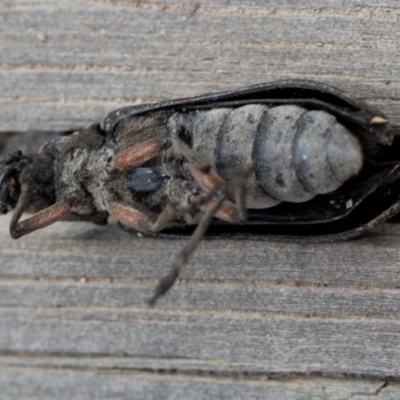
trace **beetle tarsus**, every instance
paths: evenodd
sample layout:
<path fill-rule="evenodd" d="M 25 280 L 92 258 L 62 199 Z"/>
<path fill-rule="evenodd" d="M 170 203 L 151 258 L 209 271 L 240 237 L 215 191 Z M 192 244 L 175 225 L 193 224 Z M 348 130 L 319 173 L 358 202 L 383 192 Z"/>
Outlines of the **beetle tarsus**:
<path fill-rule="evenodd" d="M 162 279 L 155 289 L 153 296 L 147 301 L 148 305 L 150 306 L 154 306 L 159 298 L 166 294 L 168 291 L 173 285 L 178 278 L 179 276 L 179 269 L 172 269 L 170 273 L 164 278 Z"/>

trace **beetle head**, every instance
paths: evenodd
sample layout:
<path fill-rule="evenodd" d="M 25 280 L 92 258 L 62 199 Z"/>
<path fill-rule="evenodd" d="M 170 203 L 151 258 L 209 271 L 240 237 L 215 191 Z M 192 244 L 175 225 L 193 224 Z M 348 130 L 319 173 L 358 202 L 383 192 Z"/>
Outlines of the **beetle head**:
<path fill-rule="evenodd" d="M 0 214 L 6 214 L 16 206 L 21 190 L 19 178 L 23 169 L 30 161 L 26 156 L 23 156 L 22 152 L 18 150 L 8 153 L 3 162 L 0 162 Z"/>

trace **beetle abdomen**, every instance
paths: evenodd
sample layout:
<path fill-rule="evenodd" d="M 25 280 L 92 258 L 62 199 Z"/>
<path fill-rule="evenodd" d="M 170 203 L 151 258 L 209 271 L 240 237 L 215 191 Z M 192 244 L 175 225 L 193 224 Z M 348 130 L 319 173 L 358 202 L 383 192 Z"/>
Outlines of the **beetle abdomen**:
<path fill-rule="evenodd" d="M 362 149 L 358 139 L 342 125 L 338 123 L 335 117 L 323 111 L 309 111 L 297 106 L 290 105 L 271 108 L 263 116 L 256 135 L 253 158 L 256 176 L 260 184 L 268 194 L 282 201 L 295 202 L 307 201 L 319 194 L 329 193 L 337 189 L 346 181 L 359 172 L 363 164 Z"/>
<path fill-rule="evenodd" d="M 253 104 L 235 108 L 220 108 L 209 111 L 198 112 L 186 127 L 190 130 L 193 149 L 212 162 L 221 176 L 226 180 L 229 191 L 233 191 L 237 174 L 245 166 L 250 166 L 252 170 L 246 186 L 246 198 L 248 208 L 268 208 L 282 201 L 293 202 L 305 202 L 320 194 L 332 192 L 337 189 L 347 180 L 359 172 L 363 163 L 362 149 L 358 139 L 330 114 L 324 111 L 311 111 L 295 105 L 284 105 L 270 108 L 264 105 Z"/>

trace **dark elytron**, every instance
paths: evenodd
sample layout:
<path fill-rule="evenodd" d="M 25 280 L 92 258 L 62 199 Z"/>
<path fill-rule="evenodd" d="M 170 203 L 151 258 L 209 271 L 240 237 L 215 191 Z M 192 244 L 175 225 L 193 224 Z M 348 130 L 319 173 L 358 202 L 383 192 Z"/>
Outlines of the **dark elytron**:
<path fill-rule="evenodd" d="M 386 116 L 378 110 L 352 98 L 333 87 L 311 81 L 289 80 L 252 86 L 236 90 L 186 99 L 120 109 L 110 114 L 102 127 L 94 125 L 45 144 L 34 155 L 23 155 L 18 151 L 9 154 L 0 167 L 0 210 L 3 214 L 15 208 L 10 227 L 11 236 L 17 238 L 60 220 L 77 220 L 105 224 L 109 215 L 113 215 L 125 229 L 152 235 L 171 236 L 191 233 L 191 238 L 173 263 L 171 271 L 160 283 L 151 299 L 151 305 L 172 286 L 188 257 L 208 228 L 210 236 L 309 241 L 340 240 L 356 236 L 399 212 L 400 191 L 396 182 L 400 177 L 397 143 Z M 22 212 L 36 213 L 20 223 Z"/>

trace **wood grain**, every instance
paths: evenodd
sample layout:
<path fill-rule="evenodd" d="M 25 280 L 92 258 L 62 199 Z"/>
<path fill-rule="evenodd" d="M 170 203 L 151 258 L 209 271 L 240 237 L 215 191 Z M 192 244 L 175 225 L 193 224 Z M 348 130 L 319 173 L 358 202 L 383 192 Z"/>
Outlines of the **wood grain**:
<path fill-rule="evenodd" d="M 357 2 L 313 1 L 300 6 L 291 1 L 249 1 L 245 3 L 236 1 L 197 2 L 163 1 L 148 1 L 136 2 L 107 0 L 87 2 L 76 0 L 66 2 L 45 0 L 38 3 L 31 1 L 3 2 L 0 6 L 1 35 L 0 40 L 0 110 L 1 130 L 44 130 L 77 128 L 94 121 L 101 121 L 107 111 L 129 104 L 183 97 L 281 78 L 297 78 L 316 79 L 336 85 L 359 97 L 369 100 L 385 109 L 394 122 L 400 123 L 398 114 L 400 62 L 398 28 L 399 9 L 394 1 Z"/>
<path fill-rule="evenodd" d="M 392 399 L 400 397 L 400 227 L 388 224 L 359 239 L 344 243 L 304 245 L 253 241 L 206 240 L 201 243 L 179 283 L 153 310 L 144 305 L 159 278 L 165 274 L 174 256 L 183 247 L 185 241 L 146 239 L 124 233 L 113 221 L 109 227 L 97 227 L 83 223 L 60 223 L 14 242 L 8 235 L 9 216 L 1 217 L 0 244 L 0 398 L 9 399 L 182 399 L 237 398 L 260 399 Z M 0 132 L 70 130 L 101 121 L 107 112 L 126 105 L 183 97 L 281 78 L 303 78 L 329 82 L 382 108 L 395 124 L 400 124 L 400 79 L 399 30 L 400 6 L 393 0 L 313 0 L 302 2 L 269 0 L 180 2 L 175 0 L 155 1 L 101 0 L 64 2 L 57 0 L 5 0 L 0 3 Z M 16 139 L 3 135 L 0 147 L 13 148 L 19 141 L 27 148 L 41 143 L 40 135 L 31 132 Z"/>
<path fill-rule="evenodd" d="M 360 381 L 341 384 L 329 379 L 295 379 L 284 386 L 275 381 L 262 380 L 248 381 L 240 379 L 224 378 L 215 379 L 206 377 L 181 376 L 177 374 L 166 374 L 155 376 L 145 372 L 105 371 L 92 370 L 77 372 L 69 369 L 57 370 L 39 370 L 33 371 L 14 367 L 9 369 L 9 373 L 0 377 L 3 393 L 10 398 L 25 398 L 27 391 L 26 383 L 31 382 L 29 389 L 33 395 L 29 399 L 52 399 L 56 398 L 61 400 L 78 399 L 116 399 L 127 400 L 135 398 L 146 399 L 172 398 L 178 400 L 184 400 L 191 398 L 207 400 L 213 398 L 222 400 L 236 398 L 242 395 L 247 399 L 252 400 L 269 398 L 291 400 L 298 399 L 305 400 L 309 399 L 340 400 L 354 398 L 359 400 L 373 397 L 379 399 L 391 399 L 385 393 L 389 394 L 387 388 L 382 388 L 383 384 L 378 382 L 367 383 Z"/>
<path fill-rule="evenodd" d="M 4 354 L 24 354 L 33 357 L 42 355 L 86 357 L 124 356 L 130 360 L 131 368 L 153 369 L 155 359 L 168 359 L 169 368 L 183 368 L 180 360 L 189 360 L 195 370 L 242 371 L 257 373 L 288 373 L 363 374 L 376 377 L 397 376 L 400 372 L 400 327 L 398 313 L 400 278 L 398 272 L 398 234 L 375 232 L 365 238 L 349 242 L 321 245 L 297 245 L 240 241 L 203 241 L 178 286 L 152 310 L 144 304 L 159 277 L 163 275 L 174 253 L 183 245 L 183 241 L 174 241 L 138 238 L 121 231 L 114 225 L 102 228 L 78 223 L 59 223 L 15 242 L 9 239 L 5 227 L 1 229 L 0 306 L 0 351 Z"/>

